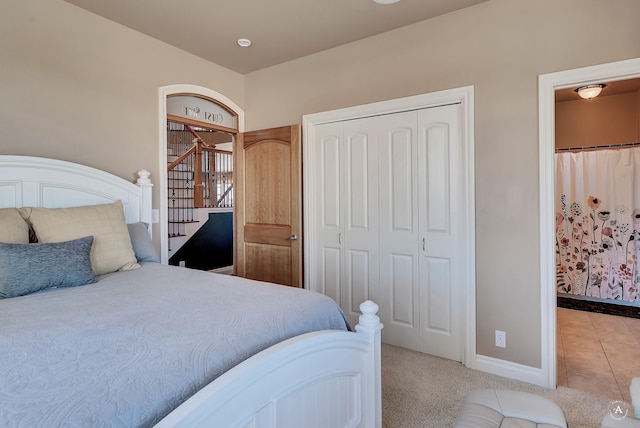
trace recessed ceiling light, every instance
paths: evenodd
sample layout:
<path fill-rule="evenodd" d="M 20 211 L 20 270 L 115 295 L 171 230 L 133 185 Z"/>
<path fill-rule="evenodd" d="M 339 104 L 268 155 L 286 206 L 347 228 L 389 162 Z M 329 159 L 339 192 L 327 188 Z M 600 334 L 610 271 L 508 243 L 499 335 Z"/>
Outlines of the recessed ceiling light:
<path fill-rule="evenodd" d="M 375 3 L 380 4 L 391 4 L 396 3 L 400 0 L 373 0 Z"/>
<path fill-rule="evenodd" d="M 252 43 L 251 40 L 245 38 L 241 38 L 237 40 L 237 44 L 241 47 L 247 47 L 251 46 Z"/>

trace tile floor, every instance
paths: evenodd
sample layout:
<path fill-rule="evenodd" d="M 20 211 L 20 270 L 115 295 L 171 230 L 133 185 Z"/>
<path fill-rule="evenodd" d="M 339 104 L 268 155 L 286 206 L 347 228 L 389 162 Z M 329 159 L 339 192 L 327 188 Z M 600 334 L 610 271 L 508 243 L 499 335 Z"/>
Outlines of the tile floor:
<path fill-rule="evenodd" d="M 623 400 L 630 403 L 629 386 L 632 378 L 640 375 L 640 319 L 595 313 L 562 308 L 557 308 L 557 380 L 558 384 L 613 400 Z"/>

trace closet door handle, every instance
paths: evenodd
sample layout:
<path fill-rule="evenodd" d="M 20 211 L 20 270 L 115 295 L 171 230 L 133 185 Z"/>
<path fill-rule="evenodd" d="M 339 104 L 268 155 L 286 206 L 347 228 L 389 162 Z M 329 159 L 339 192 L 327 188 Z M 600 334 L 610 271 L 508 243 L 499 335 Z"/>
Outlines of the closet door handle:
<path fill-rule="evenodd" d="M 341 232 L 339 232 L 338 235 L 338 243 L 341 244 Z"/>
<path fill-rule="evenodd" d="M 426 239 L 424 236 L 422 239 L 422 251 L 426 251 Z"/>

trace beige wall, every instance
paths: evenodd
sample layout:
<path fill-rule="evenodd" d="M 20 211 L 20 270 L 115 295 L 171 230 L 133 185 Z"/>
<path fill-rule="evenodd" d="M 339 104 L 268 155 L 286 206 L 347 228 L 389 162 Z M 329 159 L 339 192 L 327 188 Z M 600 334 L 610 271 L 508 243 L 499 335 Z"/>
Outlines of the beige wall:
<path fill-rule="evenodd" d="M 481 354 L 535 367 L 541 367 L 539 222 L 538 185 L 538 75 L 558 71 L 619 60 L 640 57 L 640 2 L 636 0 L 493 0 L 467 9 L 247 75 L 245 104 L 248 130 L 300 122 L 304 114 L 475 84 L 475 137 L 477 264 L 477 352 Z M 494 347 L 495 329 L 507 331 L 507 349 Z"/>
<path fill-rule="evenodd" d="M 556 103 L 555 140 L 556 148 L 603 146 L 640 141 L 640 91 L 616 95 L 600 96 L 590 100 L 575 100 Z"/>
<path fill-rule="evenodd" d="M 477 279 L 477 350 L 481 354 L 540 368 L 540 311 L 538 227 L 538 188 L 537 83 L 540 74 L 640 56 L 640 3 L 636 0 L 493 0 L 471 8 L 254 73 L 242 76 L 98 17 L 59 0 L 5 0 L 0 17 L 0 153 L 47 156 L 88 164 L 133 180 L 135 171 L 144 166 L 157 177 L 158 163 L 157 87 L 177 83 L 197 84 L 218 91 L 245 109 L 247 130 L 298 123 L 304 114 L 475 84 Z M 507 349 L 493 347 L 495 329 L 507 331 Z"/>
<path fill-rule="evenodd" d="M 146 168 L 157 180 L 159 168 L 158 88 L 166 85 L 186 83 L 213 88 L 242 106 L 244 99 L 243 76 L 85 11 L 61 0 L 8 0 L 3 2 L 0 17 L 0 154 L 30 155 L 56 158 L 85 164 L 105 170 L 133 181 L 139 169 Z M 157 186 L 154 190 L 154 209 L 159 206 L 157 199 L 159 195 Z"/>

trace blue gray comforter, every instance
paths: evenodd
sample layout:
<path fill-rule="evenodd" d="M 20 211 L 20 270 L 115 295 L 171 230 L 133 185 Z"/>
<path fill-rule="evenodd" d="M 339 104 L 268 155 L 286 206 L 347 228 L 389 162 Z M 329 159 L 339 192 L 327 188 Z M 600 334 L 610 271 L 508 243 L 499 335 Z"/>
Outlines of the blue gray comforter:
<path fill-rule="evenodd" d="M 318 293 L 227 276 L 145 262 L 140 269 L 104 275 L 96 283 L 79 287 L 51 290 L 25 296 L 0 300 L 0 427 L 132 427 L 152 425 L 200 389 L 230 368 L 254 354 L 280 341 L 309 331 L 347 328 L 342 312 L 333 301 Z"/>

